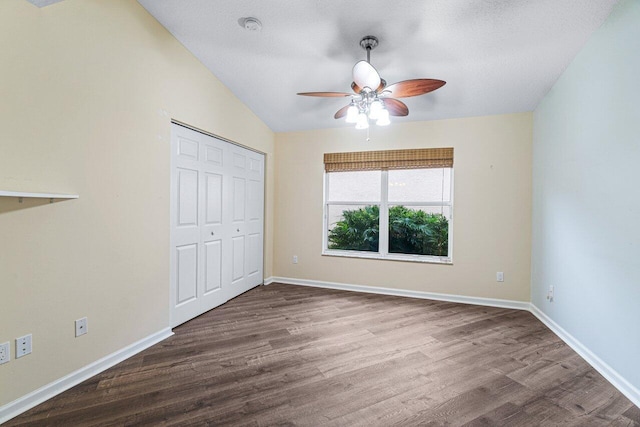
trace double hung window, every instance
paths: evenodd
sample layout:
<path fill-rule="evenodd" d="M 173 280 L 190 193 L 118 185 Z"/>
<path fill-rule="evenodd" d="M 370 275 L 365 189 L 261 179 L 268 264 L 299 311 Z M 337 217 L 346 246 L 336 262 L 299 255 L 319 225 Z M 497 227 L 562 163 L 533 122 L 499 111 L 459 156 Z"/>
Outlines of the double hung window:
<path fill-rule="evenodd" d="M 452 258 L 451 242 L 453 198 L 453 148 L 424 149 L 325 154 L 325 187 L 323 253 L 329 255 L 450 263 Z"/>

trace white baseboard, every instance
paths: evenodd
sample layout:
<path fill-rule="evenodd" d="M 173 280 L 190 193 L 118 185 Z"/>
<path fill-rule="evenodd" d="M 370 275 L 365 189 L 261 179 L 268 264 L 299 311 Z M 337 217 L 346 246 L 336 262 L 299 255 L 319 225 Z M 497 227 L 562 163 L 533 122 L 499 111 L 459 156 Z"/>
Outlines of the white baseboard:
<path fill-rule="evenodd" d="M 170 328 L 166 328 L 90 364 L 9 403 L 0 407 L 0 424 L 5 422 L 32 408 L 41 403 L 98 374 L 132 356 L 173 335 L 173 333 Z"/>
<path fill-rule="evenodd" d="M 274 277 L 272 276 L 269 277 L 264 279 L 263 284 L 264 285 L 268 285 L 272 283 L 274 283 Z"/>
<path fill-rule="evenodd" d="M 278 283 L 307 286 L 333 289 L 360 292 L 425 299 L 486 306 L 524 310 L 529 310 L 530 303 L 526 302 L 478 297 L 462 296 L 450 294 L 435 293 L 418 291 L 370 286 L 339 283 L 281 277 L 271 277 L 264 281 L 266 286 L 268 279 L 270 283 Z"/>
<path fill-rule="evenodd" d="M 588 348 L 549 317 L 535 305 L 531 302 L 530 307 L 531 313 L 535 316 L 553 332 L 585 360 L 623 394 L 635 405 L 640 407 L 640 390 L 631 384 L 615 370 L 605 362 L 603 361 Z"/>

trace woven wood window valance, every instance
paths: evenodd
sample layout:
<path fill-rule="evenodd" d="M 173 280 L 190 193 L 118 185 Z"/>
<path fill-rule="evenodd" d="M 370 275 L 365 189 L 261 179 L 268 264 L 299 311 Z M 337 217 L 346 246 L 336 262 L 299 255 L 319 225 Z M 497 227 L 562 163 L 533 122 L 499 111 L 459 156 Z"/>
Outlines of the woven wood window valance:
<path fill-rule="evenodd" d="M 453 167 L 453 148 L 427 148 L 425 149 L 391 150 L 381 151 L 352 152 L 332 153 L 324 153 L 325 172 L 329 172 L 396 169 L 436 168 L 447 167 Z"/>

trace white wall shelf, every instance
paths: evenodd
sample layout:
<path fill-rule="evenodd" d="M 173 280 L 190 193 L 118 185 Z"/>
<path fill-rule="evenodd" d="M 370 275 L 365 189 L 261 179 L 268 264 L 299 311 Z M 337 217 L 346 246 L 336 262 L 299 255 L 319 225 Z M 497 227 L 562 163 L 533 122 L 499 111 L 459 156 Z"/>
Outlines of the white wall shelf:
<path fill-rule="evenodd" d="M 62 200 L 71 199 L 75 199 L 79 198 L 79 195 L 71 194 L 47 193 L 21 192 L 8 191 L 0 190 L 0 197 L 15 197 L 19 199 L 19 203 L 23 201 L 23 198 L 42 198 L 49 199 L 52 204 L 55 199 L 64 199 Z"/>

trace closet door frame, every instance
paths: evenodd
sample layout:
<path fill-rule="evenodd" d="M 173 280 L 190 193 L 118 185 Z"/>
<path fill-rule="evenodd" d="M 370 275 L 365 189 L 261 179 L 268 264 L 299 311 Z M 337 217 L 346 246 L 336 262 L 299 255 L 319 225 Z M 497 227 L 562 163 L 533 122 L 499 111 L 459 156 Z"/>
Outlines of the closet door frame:
<path fill-rule="evenodd" d="M 193 318 L 264 282 L 264 215 L 266 184 L 266 154 L 211 133 L 172 119 L 171 123 L 170 160 L 170 285 L 170 324 L 172 328 Z M 178 134 L 181 127 L 193 133 L 192 139 L 201 139 L 201 153 L 205 150 L 204 145 L 221 143 L 227 147 L 223 155 L 225 166 L 220 169 L 223 174 L 223 227 L 229 229 L 216 234 L 222 237 L 221 287 L 215 302 L 206 296 L 203 270 L 205 259 L 206 240 L 209 232 L 204 205 L 206 201 L 203 197 L 207 171 L 200 163 L 199 168 L 200 173 L 198 191 L 198 212 L 197 227 L 202 237 L 197 248 L 197 293 L 195 298 L 199 301 L 186 310 L 178 304 L 178 247 L 181 233 L 178 229 L 179 191 L 178 169 L 180 169 L 179 150 L 180 138 Z M 231 187 L 234 176 L 242 175 L 247 184 L 253 182 L 252 187 L 245 187 L 244 203 L 246 212 L 245 227 L 240 228 L 233 222 L 230 207 L 224 204 L 233 200 L 234 194 Z M 232 257 L 231 236 L 245 234 L 243 271 L 244 275 L 239 286 L 234 286 L 231 279 L 233 266 Z M 234 168 L 233 160 L 237 153 L 246 154 L 245 172 L 238 168 Z M 258 209 L 260 218 L 256 222 L 256 218 Z M 256 243 L 256 232 L 260 239 Z M 204 159 L 201 154 L 199 161 Z"/>

